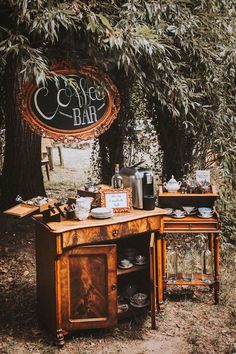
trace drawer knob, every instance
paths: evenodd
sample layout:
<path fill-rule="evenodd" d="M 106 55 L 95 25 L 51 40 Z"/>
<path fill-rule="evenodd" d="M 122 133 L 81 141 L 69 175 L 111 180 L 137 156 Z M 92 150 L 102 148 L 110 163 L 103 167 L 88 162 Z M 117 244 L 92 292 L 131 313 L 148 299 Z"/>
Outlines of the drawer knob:
<path fill-rule="evenodd" d="M 73 245 L 76 245 L 77 244 L 79 239 L 79 236 L 77 233 L 73 234 L 72 239 L 72 241 Z"/>
<path fill-rule="evenodd" d="M 119 233 L 118 230 L 113 230 L 112 232 L 112 236 L 115 237 L 117 237 Z"/>
<path fill-rule="evenodd" d="M 189 229 L 192 229 L 192 225 L 193 226 L 190 222 L 189 227 Z"/>
<path fill-rule="evenodd" d="M 112 290 L 116 290 L 117 288 L 117 284 L 112 284 L 111 288 Z"/>

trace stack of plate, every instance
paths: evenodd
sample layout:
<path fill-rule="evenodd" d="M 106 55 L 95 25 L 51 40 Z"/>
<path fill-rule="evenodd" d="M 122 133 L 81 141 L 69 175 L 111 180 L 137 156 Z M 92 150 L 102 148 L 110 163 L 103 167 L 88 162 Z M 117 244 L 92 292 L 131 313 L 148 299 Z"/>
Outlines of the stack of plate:
<path fill-rule="evenodd" d="M 97 207 L 99 208 L 95 208 L 91 210 L 91 216 L 98 219 L 104 219 L 109 218 L 113 216 L 113 210 L 109 208 L 101 207 Z"/>

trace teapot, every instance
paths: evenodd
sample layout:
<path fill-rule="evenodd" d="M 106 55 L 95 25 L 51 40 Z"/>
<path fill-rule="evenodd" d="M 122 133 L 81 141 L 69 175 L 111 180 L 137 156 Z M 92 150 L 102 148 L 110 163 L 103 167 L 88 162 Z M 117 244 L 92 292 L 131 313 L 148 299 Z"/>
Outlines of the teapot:
<path fill-rule="evenodd" d="M 176 181 L 173 175 L 172 175 L 171 179 L 168 182 L 164 182 L 163 185 L 168 192 L 176 192 L 180 189 L 181 183 L 181 181 Z"/>

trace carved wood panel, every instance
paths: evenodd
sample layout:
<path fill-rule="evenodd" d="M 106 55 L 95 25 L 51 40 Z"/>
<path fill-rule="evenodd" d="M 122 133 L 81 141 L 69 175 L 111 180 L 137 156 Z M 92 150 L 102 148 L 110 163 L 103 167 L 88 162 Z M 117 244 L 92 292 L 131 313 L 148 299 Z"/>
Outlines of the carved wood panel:
<path fill-rule="evenodd" d="M 60 259 L 60 273 L 62 323 L 65 330 L 73 330 L 99 327 L 100 328 L 115 325 L 117 320 L 117 276 L 116 245 L 105 245 L 103 246 L 96 246 L 82 247 L 67 251 Z"/>
<path fill-rule="evenodd" d="M 157 216 L 151 216 L 153 217 L 144 218 L 136 220 L 108 225 L 93 227 L 89 227 L 66 232 L 63 233 L 63 248 L 65 248 L 77 245 L 95 242 L 99 242 L 107 240 L 117 239 L 128 236 L 128 235 L 141 233 L 158 230 L 160 226 L 160 218 Z"/>

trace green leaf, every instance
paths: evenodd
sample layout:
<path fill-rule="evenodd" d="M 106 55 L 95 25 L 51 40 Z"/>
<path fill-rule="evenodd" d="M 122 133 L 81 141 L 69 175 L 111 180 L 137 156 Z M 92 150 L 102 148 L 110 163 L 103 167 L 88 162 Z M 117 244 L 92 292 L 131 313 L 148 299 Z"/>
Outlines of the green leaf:
<path fill-rule="evenodd" d="M 101 21 L 103 25 L 109 29 L 111 31 L 113 30 L 108 20 L 105 16 L 100 13 L 100 14 L 97 15 Z"/>

